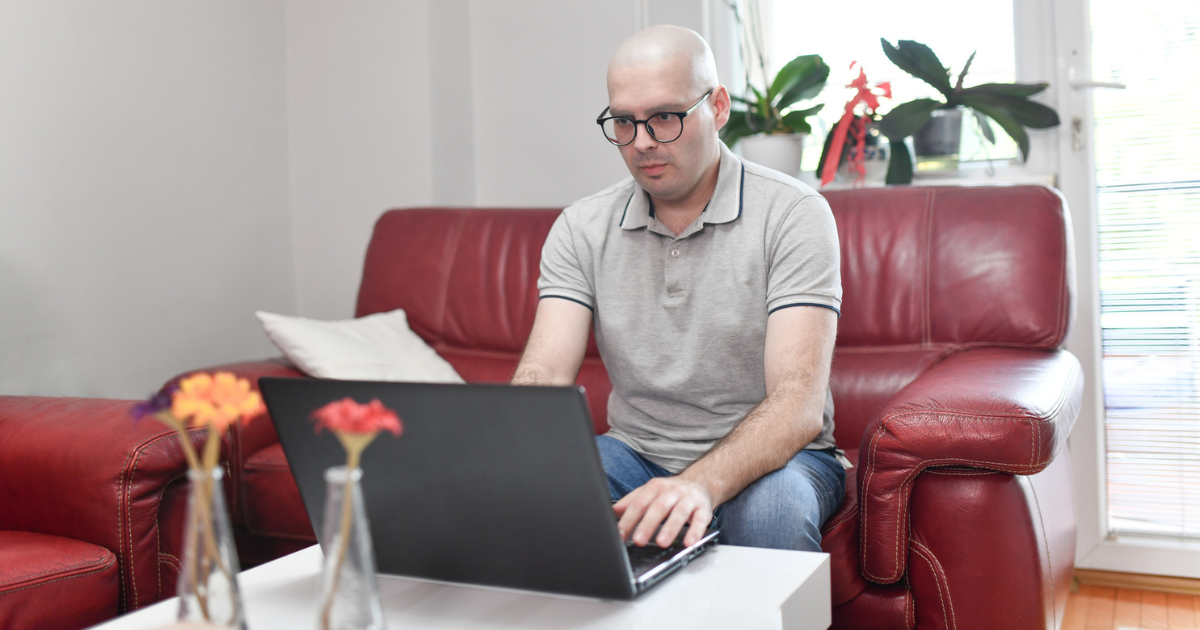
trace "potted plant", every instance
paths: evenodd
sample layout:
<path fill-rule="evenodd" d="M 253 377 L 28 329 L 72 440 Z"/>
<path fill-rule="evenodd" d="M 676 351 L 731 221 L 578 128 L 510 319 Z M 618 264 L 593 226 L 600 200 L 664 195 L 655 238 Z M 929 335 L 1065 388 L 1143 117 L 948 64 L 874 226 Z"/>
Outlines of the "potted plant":
<path fill-rule="evenodd" d="M 952 86 L 950 80 L 950 72 L 928 46 L 911 40 L 899 40 L 895 46 L 881 37 L 883 49 L 888 58 L 901 69 L 935 88 L 945 100 L 925 98 L 912 100 L 895 107 L 879 121 L 879 130 L 890 140 L 892 151 L 886 183 L 910 183 L 913 172 L 912 159 L 904 142 L 905 137 L 914 136 L 914 149 L 921 155 L 939 155 L 948 149 L 956 154 L 963 110 L 970 110 L 987 141 L 994 144 L 996 138 L 988 119 L 999 125 L 1018 145 L 1024 162 L 1029 154 L 1029 138 L 1025 128 L 1043 129 L 1058 126 L 1059 118 L 1054 109 L 1028 99 L 1048 88 L 1048 83 L 986 83 L 967 88 L 962 87 L 975 53 L 970 56 Z"/>
<path fill-rule="evenodd" d="M 762 92 L 747 82 L 747 97 L 731 96 L 734 103 L 728 122 L 721 130 L 721 138 L 730 148 L 742 141 L 742 154 L 750 161 L 760 163 L 793 176 L 799 175 L 804 136 L 812 131 L 806 118 L 820 110 L 822 105 L 801 109 L 796 108 L 797 104 L 818 94 L 824 87 L 830 71 L 820 55 L 802 55 L 791 60 L 781 69 L 767 88 Z"/>

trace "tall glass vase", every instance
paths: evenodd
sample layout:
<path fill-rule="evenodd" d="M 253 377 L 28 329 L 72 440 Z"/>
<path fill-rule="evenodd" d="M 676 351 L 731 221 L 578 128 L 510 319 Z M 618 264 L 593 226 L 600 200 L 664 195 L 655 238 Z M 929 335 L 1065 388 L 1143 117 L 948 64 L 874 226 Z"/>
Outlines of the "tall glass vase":
<path fill-rule="evenodd" d="M 190 490 L 187 520 L 184 535 L 184 557 L 177 590 L 180 602 L 178 618 L 185 621 L 202 622 L 224 628 L 245 629 L 244 613 L 236 579 L 239 569 L 236 548 L 231 530 L 222 487 L 223 470 L 219 467 L 211 471 L 189 470 Z"/>
<path fill-rule="evenodd" d="M 321 598 L 316 628 L 320 630 L 384 630 L 385 626 L 375 568 L 373 551 L 368 522 L 360 485 L 362 469 L 341 466 L 328 469 L 325 474 L 327 490 L 322 542 L 322 549 L 325 556 Z"/>

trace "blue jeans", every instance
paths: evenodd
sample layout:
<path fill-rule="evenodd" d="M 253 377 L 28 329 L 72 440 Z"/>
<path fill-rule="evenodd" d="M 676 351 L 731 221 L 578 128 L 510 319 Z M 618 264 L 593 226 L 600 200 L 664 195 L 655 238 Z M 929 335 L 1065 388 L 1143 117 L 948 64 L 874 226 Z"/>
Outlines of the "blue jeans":
<path fill-rule="evenodd" d="M 712 526 L 721 530 L 719 539 L 722 544 L 807 551 L 820 551 L 820 527 L 839 507 L 844 497 L 845 470 L 833 455 L 823 451 L 802 450 L 782 468 L 766 475 L 751 484 L 734 498 L 716 509 Z M 626 444 L 614 438 L 602 435 L 596 438 L 601 459 L 607 475 L 611 495 L 614 501 L 656 477 L 671 476 L 669 472 L 643 457 Z"/>

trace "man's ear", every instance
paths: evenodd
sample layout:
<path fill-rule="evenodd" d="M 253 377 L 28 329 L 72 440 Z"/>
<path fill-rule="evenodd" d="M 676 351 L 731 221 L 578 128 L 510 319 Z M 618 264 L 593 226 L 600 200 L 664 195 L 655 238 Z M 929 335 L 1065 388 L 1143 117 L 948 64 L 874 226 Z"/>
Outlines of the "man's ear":
<path fill-rule="evenodd" d="M 712 96 L 712 105 L 714 108 L 714 118 L 717 130 L 723 128 L 730 118 L 731 101 L 725 85 L 719 85 L 714 92 Z"/>

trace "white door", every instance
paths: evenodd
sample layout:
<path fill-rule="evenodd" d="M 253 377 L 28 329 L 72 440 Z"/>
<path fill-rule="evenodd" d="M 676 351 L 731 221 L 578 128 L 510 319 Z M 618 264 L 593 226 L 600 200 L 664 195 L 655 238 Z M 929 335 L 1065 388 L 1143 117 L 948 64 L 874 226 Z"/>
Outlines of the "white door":
<path fill-rule="evenodd" d="M 1072 209 L 1079 266 L 1079 315 L 1067 347 L 1081 359 L 1088 381 L 1084 407 L 1070 443 L 1075 468 L 1078 521 L 1077 567 L 1200 578 L 1200 258 L 1200 84 L 1195 79 L 1200 57 L 1200 2 L 1159 0 L 1135 4 L 1113 0 L 1053 0 L 1045 14 L 1052 25 L 1056 98 L 1063 127 L 1058 135 L 1059 185 Z"/>

